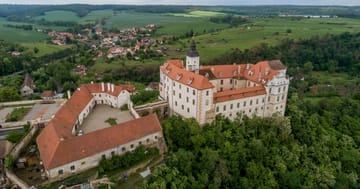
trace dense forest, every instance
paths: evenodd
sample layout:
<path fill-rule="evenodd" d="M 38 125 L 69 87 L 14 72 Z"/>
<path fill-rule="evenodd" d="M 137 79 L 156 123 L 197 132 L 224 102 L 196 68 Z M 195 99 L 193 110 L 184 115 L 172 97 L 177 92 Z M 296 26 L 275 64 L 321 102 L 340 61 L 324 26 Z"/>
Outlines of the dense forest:
<path fill-rule="evenodd" d="M 231 121 L 219 115 L 214 123 L 201 128 L 195 120 L 191 119 L 184 120 L 179 117 L 172 117 L 165 124 L 164 131 L 169 149 L 166 159 L 166 165 L 162 165 L 156 168 L 153 174 L 146 181 L 143 188 L 359 188 L 360 160 L 360 103 L 359 95 L 349 98 L 339 98 L 325 99 L 317 104 L 305 102 L 299 99 L 295 93 L 290 98 L 287 110 L 287 117 L 258 118 Z"/>

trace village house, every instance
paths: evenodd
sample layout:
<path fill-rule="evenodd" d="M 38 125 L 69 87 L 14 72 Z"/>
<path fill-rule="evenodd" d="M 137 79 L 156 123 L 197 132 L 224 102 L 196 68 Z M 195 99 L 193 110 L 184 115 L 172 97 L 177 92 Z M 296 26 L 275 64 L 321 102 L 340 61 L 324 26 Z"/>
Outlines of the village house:
<path fill-rule="evenodd" d="M 24 80 L 24 81 L 21 87 L 20 92 L 22 96 L 29 96 L 33 94 L 34 93 L 35 85 L 32 79 L 29 74 L 26 74 Z"/>

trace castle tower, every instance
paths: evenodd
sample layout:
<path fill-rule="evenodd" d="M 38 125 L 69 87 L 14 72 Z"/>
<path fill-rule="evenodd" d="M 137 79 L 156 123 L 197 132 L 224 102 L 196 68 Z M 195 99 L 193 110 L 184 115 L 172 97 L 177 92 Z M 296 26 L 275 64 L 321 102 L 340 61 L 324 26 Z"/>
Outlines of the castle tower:
<path fill-rule="evenodd" d="M 200 59 L 199 54 L 196 49 L 196 44 L 194 39 L 193 38 L 190 47 L 190 49 L 187 54 L 186 59 L 186 70 L 193 71 L 197 72 L 198 73 L 200 66 Z"/>

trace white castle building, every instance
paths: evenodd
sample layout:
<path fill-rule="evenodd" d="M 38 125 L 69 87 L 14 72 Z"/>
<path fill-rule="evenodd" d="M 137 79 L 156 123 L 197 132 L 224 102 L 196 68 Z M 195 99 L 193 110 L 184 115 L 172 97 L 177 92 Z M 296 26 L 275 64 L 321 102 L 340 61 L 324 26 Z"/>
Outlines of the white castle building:
<path fill-rule="evenodd" d="M 253 64 L 212 65 L 204 66 L 200 66 L 200 56 L 196 49 L 196 45 L 193 39 L 191 43 L 191 48 L 187 53 L 185 66 L 182 60 L 169 60 L 160 66 L 160 85 L 159 83 L 160 97 L 167 102 L 172 114 L 180 115 L 186 118 L 195 118 L 200 124 L 209 123 L 214 120 L 216 114 L 221 114 L 231 119 L 235 119 L 238 114 L 250 116 L 269 117 L 276 113 L 284 116 L 289 84 L 289 79 L 286 75 L 286 68 L 279 60 L 263 61 Z"/>

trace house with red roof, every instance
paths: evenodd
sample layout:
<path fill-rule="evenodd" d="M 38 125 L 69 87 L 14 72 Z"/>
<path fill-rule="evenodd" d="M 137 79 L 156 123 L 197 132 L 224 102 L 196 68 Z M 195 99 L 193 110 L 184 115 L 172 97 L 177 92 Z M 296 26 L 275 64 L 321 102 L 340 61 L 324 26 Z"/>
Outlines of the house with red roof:
<path fill-rule="evenodd" d="M 172 114 L 180 115 L 187 118 L 193 117 L 201 124 L 209 123 L 213 121 L 216 115 L 221 114 L 231 119 L 235 119 L 239 115 L 267 117 L 277 114 L 284 115 L 289 84 L 289 79 L 286 73 L 286 68 L 280 60 L 263 61 L 253 64 L 207 65 L 209 66 L 201 66 L 199 54 L 196 49 L 196 42 L 192 40 L 189 51 L 188 51 L 185 64 L 182 60 L 169 60 L 160 66 L 160 81 L 159 85 L 160 97 L 167 102 Z"/>
<path fill-rule="evenodd" d="M 45 127 L 39 135 L 36 140 L 41 160 L 47 177 L 53 180 L 58 180 L 94 167 L 98 166 L 99 161 L 104 157 L 109 158 L 115 154 L 120 155 L 133 150 L 140 145 L 159 147 L 161 152 L 165 144 L 163 138 L 162 129 L 157 116 L 153 114 L 107 128 L 83 134 L 80 134 L 79 127 L 90 113 L 96 104 L 106 104 L 110 106 L 118 108 L 130 101 L 130 94 L 134 91 L 134 87 L 130 85 L 116 85 L 109 83 L 100 83 L 96 84 L 85 84 L 80 86 L 71 97 L 59 110 Z"/>

